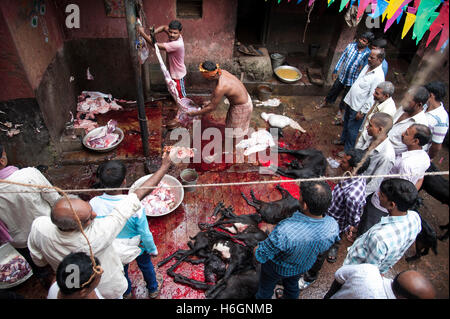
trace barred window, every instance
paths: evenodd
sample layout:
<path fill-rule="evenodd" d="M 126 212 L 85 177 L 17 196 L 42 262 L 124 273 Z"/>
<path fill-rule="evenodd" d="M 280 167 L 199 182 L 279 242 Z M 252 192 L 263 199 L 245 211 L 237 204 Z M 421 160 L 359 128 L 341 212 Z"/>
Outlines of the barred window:
<path fill-rule="evenodd" d="M 186 18 L 197 19 L 202 18 L 202 10 L 203 0 L 177 0 L 176 3 L 177 18 Z"/>

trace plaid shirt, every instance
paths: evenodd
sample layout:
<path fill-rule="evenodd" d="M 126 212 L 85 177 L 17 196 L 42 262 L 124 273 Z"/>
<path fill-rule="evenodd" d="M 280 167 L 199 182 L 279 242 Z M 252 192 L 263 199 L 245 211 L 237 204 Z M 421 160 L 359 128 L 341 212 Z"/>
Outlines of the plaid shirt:
<path fill-rule="evenodd" d="M 358 50 L 356 42 L 351 42 L 345 49 L 342 55 L 338 61 L 335 68 L 333 73 L 337 73 L 342 65 L 343 67 L 338 78 L 340 82 L 346 86 L 351 86 L 357 78 L 362 68 L 366 63 L 367 58 L 370 53 L 370 49 L 367 47 L 361 51 Z"/>
<path fill-rule="evenodd" d="M 400 260 L 406 251 L 414 242 L 421 229 L 421 220 L 419 214 L 413 211 L 408 211 L 406 216 L 392 216 L 382 217 L 380 222 L 375 225 L 360 237 L 348 248 L 348 252 L 343 264 L 345 265 L 352 264 L 358 264 L 367 263 L 377 265 L 381 273 L 385 273 L 399 260 Z"/>
<path fill-rule="evenodd" d="M 288 277 L 304 273 L 312 267 L 316 260 L 318 255 L 328 250 L 335 242 L 340 240 L 338 226 L 335 220 L 328 216 L 318 219 L 307 216 L 297 211 L 291 217 L 280 221 L 265 241 L 259 243 L 255 252 L 255 256 L 258 262 L 263 263 L 270 260 L 274 263 L 276 272 L 280 275 Z"/>
<path fill-rule="evenodd" d="M 338 222 L 340 232 L 348 230 L 350 226 L 357 227 L 359 223 L 366 201 L 365 196 L 366 182 L 366 178 L 354 178 L 343 180 L 334 187 L 332 194 L 332 203 L 328 210 L 328 214 Z"/>

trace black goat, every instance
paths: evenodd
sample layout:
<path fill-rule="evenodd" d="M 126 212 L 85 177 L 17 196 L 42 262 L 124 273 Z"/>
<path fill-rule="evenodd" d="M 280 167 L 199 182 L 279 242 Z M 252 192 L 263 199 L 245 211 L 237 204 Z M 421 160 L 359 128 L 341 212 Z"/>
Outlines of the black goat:
<path fill-rule="evenodd" d="M 289 163 L 287 169 L 283 169 L 278 167 L 275 172 L 282 176 L 296 179 L 301 178 L 308 178 L 315 177 L 324 176 L 326 171 L 327 165 L 326 159 L 321 151 L 315 149 L 295 150 L 291 150 L 279 147 L 278 150 L 279 153 L 285 153 L 290 154 L 294 156 L 301 161 L 301 165 L 298 161 L 293 161 Z"/>
<path fill-rule="evenodd" d="M 440 202 L 445 205 L 449 206 L 449 181 L 445 179 L 440 175 L 425 175 L 421 188 L 423 190 Z M 442 235 L 437 238 L 440 240 L 444 240 L 449 238 L 449 223 L 446 225 L 442 225 L 438 226 L 443 230 L 446 229 L 447 231 Z M 430 166 L 426 172 L 437 172 L 439 171 L 435 165 L 432 162 Z"/>
<path fill-rule="evenodd" d="M 282 196 L 282 199 L 276 201 L 270 202 L 266 202 L 256 199 L 253 190 L 249 191 L 252 198 L 252 202 L 241 192 L 242 196 L 247 203 L 249 205 L 256 208 L 256 210 L 261 216 L 263 221 L 272 224 L 276 224 L 280 221 L 291 216 L 296 211 L 300 208 L 298 200 L 295 198 L 287 191 L 279 185 L 275 186 L 280 192 Z"/>
<path fill-rule="evenodd" d="M 232 275 L 228 280 L 227 284 L 220 287 L 215 294 L 215 299 L 253 299 L 257 291 L 258 287 L 260 269 L 260 265 L 258 262 L 255 268 Z"/>
<path fill-rule="evenodd" d="M 409 262 L 419 259 L 423 256 L 427 255 L 430 249 L 437 255 L 437 236 L 435 231 L 431 225 L 420 215 L 419 210 L 423 203 L 423 199 L 419 197 L 416 202 L 412 208 L 412 210 L 418 212 L 421 219 L 421 230 L 417 236 L 415 242 L 416 250 L 416 254 L 413 256 L 404 258 Z"/>

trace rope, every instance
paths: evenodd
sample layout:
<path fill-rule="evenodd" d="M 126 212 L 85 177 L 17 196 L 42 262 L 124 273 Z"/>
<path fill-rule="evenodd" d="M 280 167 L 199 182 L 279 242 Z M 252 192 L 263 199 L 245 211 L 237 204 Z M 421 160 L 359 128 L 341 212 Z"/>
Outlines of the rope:
<path fill-rule="evenodd" d="M 59 192 L 76 193 L 91 192 L 114 191 L 132 190 L 141 189 L 171 188 L 198 187 L 221 187 L 230 186 L 249 185 L 262 184 L 285 183 L 290 183 L 295 182 L 297 183 L 313 181 L 336 181 L 354 178 L 376 178 L 397 177 L 420 176 L 424 176 L 428 175 L 432 176 L 439 175 L 449 175 L 449 171 L 441 171 L 437 172 L 426 172 L 423 174 L 396 174 L 374 175 L 358 175 L 354 176 L 351 172 L 345 172 L 343 176 L 331 177 L 325 177 L 327 176 L 302 179 L 280 180 L 262 180 L 243 182 L 214 183 L 206 184 L 184 185 L 160 186 L 137 187 L 109 188 L 99 188 L 77 189 L 72 189 L 62 190 L 56 187 L 26 184 L 9 181 L 0 179 L 0 183 L 12 184 L 29 187 L 42 188 L 52 188 Z M 8 191 L 0 192 L 0 194 L 13 193 L 23 193 L 25 192 L 30 193 L 51 192 L 51 190 L 37 191 Z"/>

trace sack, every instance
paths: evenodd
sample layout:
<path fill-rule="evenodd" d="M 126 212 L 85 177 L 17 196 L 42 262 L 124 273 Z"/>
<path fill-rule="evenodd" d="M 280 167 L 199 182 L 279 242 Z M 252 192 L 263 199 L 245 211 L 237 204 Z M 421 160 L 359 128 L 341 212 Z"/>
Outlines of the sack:
<path fill-rule="evenodd" d="M 137 47 L 138 49 L 138 57 L 141 65 L 144 64 L 147 59 L 149 55 L 149 50 L 147 44 L 145 40 L 142 36 L 139 36 L 138 41 Z"/>

